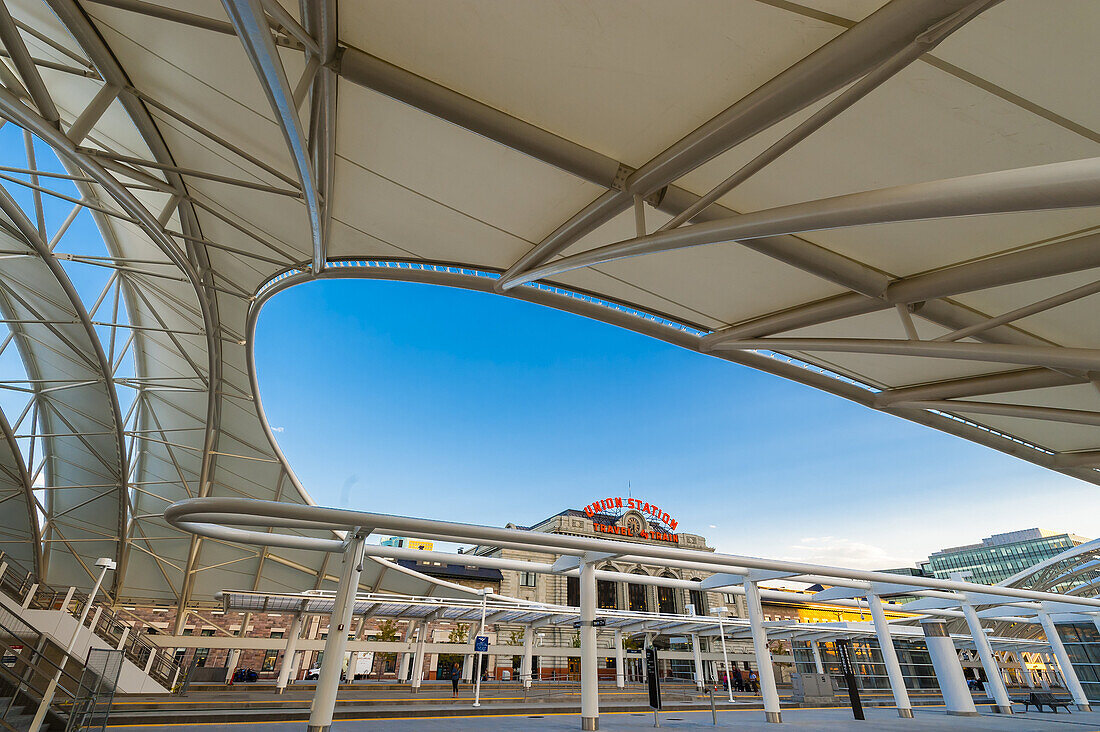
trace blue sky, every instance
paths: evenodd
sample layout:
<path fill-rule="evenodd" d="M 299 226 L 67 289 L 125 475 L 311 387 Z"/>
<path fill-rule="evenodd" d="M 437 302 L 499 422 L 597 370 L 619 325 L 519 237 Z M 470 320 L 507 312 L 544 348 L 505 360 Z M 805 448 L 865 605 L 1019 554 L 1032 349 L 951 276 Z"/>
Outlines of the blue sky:
<path fill-rule="evenodd" d="M 680 520 L 680 530 L 704 535 L 721 551 L 869 567 L 908 564 L 946 545 L 968 543 L 997 532 L 1040 526 L 1100 537 L 1094 486 L 790 382 L 573 315 L 496 296 L 419 284 L 343 280 L 309 283 L 280 294 L 266 305 L 258 324 L 257 360 L 263 405 L 287 459 L 319 504 L 497 525 L 529 523 L 602 497 L 629 494 L 657 504 Z"/>

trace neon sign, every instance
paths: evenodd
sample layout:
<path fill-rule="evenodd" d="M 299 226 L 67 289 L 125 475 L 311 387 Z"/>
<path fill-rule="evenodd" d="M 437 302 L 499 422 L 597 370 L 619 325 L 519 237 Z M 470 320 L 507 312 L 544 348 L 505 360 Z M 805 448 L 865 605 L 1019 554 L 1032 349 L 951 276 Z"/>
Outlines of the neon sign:
<path fill-rule="evenodd" d="M 591 518 L 596 514 L 609 510 L 624 508 L 624 502 L 626 508 L 651 516 L 667 526 L 673 532 L 677 529 L 678 522 L 667 513 L 662 511 L 656 504 L 652 504 L 636 499 L 631 498 L 613 497 L 598 500 L 588 505 L 583 509 L 587 516 Z"/>

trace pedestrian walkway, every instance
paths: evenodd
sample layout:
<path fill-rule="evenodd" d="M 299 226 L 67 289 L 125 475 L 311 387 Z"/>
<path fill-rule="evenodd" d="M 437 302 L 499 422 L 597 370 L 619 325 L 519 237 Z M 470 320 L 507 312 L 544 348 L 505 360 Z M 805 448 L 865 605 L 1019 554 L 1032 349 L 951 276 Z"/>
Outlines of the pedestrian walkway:
<path fill-rule="evenodd" d="M 710 710 L 661 713 L 660 718 L 661 729 L 704 730 L 735 728 L 740 732 L 757 730 L 771 732 L 788 729 L 804 732 L 838 732 L 843 730 L 921 732 L 948 730 L 965 732 L 1093 732 L 1100 729 L 1100 712 L 1064 714 L 1016 714 L 1009 716 L 992 714 L 988 707 L 980 707 L 981 716 L 973 718 L 950 716 L 941 708 L 917 708 L 914 720 L 900 719 L 894 708 L 867 708 L 865 722 L 853 721 L 851 710 L 845 708 L 784 709 L 782 726 L 767 724 L 760 709 L 718 712 L 718 727 L 714 725 Z M 579 728 L 579 714 L 515 714 L 496 716 L 397 719 L 393 718 L 366 718 L 333 721 L 332 732 L 375 732 L 381 730 L 400 732 L 509 732 L 516 730 L 539 732 L 572 732 Z M 218 724 L 198 724 L 182 721 L 176 725 L 134 726 L 127 725 L 109 726 L 108 729 L 132 732 L 152 732 L 174 726 L 209 732 L 297 732 L 302 729 L 302 722 L 281 722 Z M 654 728 L 653 713 L 631 712 L 600 714 L 601 730 L 650 730 Z"/>

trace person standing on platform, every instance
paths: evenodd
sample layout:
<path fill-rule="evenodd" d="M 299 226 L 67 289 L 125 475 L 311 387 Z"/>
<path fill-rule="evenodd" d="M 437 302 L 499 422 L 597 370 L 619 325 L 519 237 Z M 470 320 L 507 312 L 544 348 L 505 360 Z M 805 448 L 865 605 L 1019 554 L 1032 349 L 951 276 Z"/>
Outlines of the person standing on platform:
<path fill-rule="evenodd" d="M 451 677 L 453 693 L 453 698 L 458 698 L 459 685 L 461 673 L 461 668 L 458 663 L 455 663 L 451 670 Z"/>

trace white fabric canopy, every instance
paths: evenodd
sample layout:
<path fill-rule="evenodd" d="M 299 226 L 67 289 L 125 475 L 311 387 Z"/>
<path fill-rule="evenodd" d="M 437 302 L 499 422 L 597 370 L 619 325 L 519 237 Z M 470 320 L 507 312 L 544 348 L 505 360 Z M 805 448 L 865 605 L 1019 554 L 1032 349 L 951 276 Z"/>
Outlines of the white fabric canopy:
<path fill-rule="evenodd" d="M 138 379 L 187 386 L 148 392 L 129 416 L 122 413 L 83 316 L 35 235 L 8 213 L 8 238 L 38 253 L 24 273 L 0 261 L 4 278 L 22 277 L 70 312 L 74 333 L 60 345 L 21 348 L 22 357 L 85 387 L 63 390 L 45 431 L 59 433 L 66 408 L 95 419 L 99 440 L 49 439 L 42 569 L 48 582 L 87 584 L 93 558 L 112 552 L 122 561 L 115 591 L 128 598 L 208 599 L 225 586 L 289 592 L 325 586 L 317 553 L 259 550 L 182 535 L 159 518 L 166 504 L 192 495 L 226 495 L 309 502 L 262 417 L 252 359 L 252 333 L 263 303 L 286 287 L 321 277 L 358 277 L 419 281 L 494 292 L 576 312 L 807 384 L 1097 484 L 1100 480 L 1100 332 L 1093 314 L 1100 261 L 1100 111 L 1094 88 L 1100 67 L 1092 31 L 1100 24 L 1100 7 L 1088 0 L 1063 0 L 1055 13 L 1042 3 L 951 0 L 767 0 L 514 3 L 489 0 L 223 0 L 8 0 L 0 114 L 53 148 L 80 184 L 120 273 Z M 431 580 L 377 570 L 363 575 L 367 588 L 426 594 Z M 732 175 L 716 202 L 667 233 L 657 230 Z M 37 529 L 31 510 L 5 512 L 9 532 L 25 547 Z M 85 352 L 80 372 L 46 363 L 72 348 Z M 8 493 L 29 496 L 25 467 L 13 466 Z M 8 301 L 6 319 L 30 317 Z M 70 416 L 69 433 L 90 432 Z"/>

